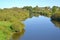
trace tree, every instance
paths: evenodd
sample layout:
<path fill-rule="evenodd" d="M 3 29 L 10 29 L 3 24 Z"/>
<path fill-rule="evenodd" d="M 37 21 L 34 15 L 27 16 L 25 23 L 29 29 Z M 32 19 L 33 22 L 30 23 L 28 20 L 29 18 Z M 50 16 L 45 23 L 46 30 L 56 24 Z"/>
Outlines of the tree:
<path fill-rule="evenodd" d="M 33 8 L 33 12 L 40 12 L 40 8 L 37 6 Z"/>
<path fill-rule="evenodd" d="M 56 13 L 55 12 L 57 8 L 57 6 L 53 6 L 52 9 L 52 13 Z"/>

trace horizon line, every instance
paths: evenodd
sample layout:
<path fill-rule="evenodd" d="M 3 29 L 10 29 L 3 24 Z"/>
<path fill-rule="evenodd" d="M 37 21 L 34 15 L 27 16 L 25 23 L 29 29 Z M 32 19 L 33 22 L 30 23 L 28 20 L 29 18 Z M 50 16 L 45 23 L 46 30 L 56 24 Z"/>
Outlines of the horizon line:
<path fill-rule="evenodd" d="M 9 8 L 17 7 L 18 8 L 22 8 L 27 6 L 11 6 L 13 7 L 0 7 L 0 9 Z M 35 5 L 37 6 L 26 5 L 29 6 L 34 7 L 38 6 L 39 7 L 48 7 L 52 8 L 54 6 L 41 6 Z M 58 7 L 60 7 L 60 6 L 56 6 Z M 53 5 L 55 6 L 57 5 Z"/>

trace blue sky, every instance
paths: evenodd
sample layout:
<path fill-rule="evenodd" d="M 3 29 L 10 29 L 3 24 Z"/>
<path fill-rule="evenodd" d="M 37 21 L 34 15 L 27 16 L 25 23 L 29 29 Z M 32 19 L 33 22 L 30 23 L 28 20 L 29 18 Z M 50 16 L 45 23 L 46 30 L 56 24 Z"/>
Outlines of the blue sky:
<path fill-rule="evenodd" d="M 37 5 L 41 7 L 48 6 L 52 7 L 53 6 L 60 6 L 60 0 L 0 0 L 0 8 L 7 8 L 14 7 L 18 7 L 29 6 L 33 6 L 33 7 Z"/>

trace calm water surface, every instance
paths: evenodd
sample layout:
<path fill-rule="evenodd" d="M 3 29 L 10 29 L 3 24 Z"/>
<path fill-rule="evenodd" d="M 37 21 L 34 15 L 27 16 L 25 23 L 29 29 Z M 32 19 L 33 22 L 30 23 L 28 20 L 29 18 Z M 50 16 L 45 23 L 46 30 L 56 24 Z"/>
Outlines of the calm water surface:
<path fill-rule="evenodd" d="M 23 36 L 20 37 L 19 40 L 60 40 L 60 30 L 59 26 L 60 28 L 60 23 L 53 21 L 51 21 L 51 19 L 47 17 L 43 16 L 35 17 L 34 16 L 31 18 L 29 18 L 24 21 L 25 27 L 25 31 L 23 35 Z"/>

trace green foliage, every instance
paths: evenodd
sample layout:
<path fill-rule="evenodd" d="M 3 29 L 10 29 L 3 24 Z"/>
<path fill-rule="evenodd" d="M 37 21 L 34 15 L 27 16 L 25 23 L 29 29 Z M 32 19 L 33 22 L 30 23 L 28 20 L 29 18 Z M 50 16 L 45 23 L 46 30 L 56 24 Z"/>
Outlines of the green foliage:
<path fill-rule="evenodd" d="M 33 8 L 33 12 L 40 12 L 40 8 L 37 6 Z"/>
<path fill-rule="evenodd" d="M 32 10 L 32 7 L 31 6 L 24 6 L 23 9 L 30 10 L 28 11 Z"/>
<path fill-rule="evenodd" d="M 51 19 L 54 20 L 60 21 L 60 7 L 53 7 L 56 9 L 54 10 L 55 12 L 56 13 L 52 14 Z"/>
<path fill-rule="evenodd" d="M 54 6 L 52 8 L 52 13 L 55 13 L 57 8 L 58 7 Z"/>
<path fill-rule="evenodd" d="M 56 13 L 50 17 L 52 18 L 50 19 L 60 21 L 60 13 Z"/>
<path fill-rule="evenodd" d="M 48 7 L 37 7 L 39 6 L 34 7 L 28 6 L 26 6 L 22 8 L 15 7 L 11 8 L 8 8 L 0 9 L 0 40 L 9 40 L 9 39 L 14 32 L 21 32 L 22 30 L 23 28 L 24 30 L 24 24 L 21 22 L 28 18 L 34 16 L 38 17 L 40 15 L 49 16 L 53 19 L 56 20 L 56 19 L 60 21 L 60 7 L 54 6 L 52 8 Z M 55 14 L 52 14 L 53 13 Z M 51 15 L 52 15 L 52 16 L 51 17 Z M 8 38 L 7 39 L 7 37 L 8 37 Z"/>
<path fill-rule="evenodd" d="M 10 29 L 11 23 L 7 21 L 0 21 L 0 40 L 9 40 L 12 34 L 12 30 Z"/>
<path fill-rule="evenodd" d="M 1 36 L 0 34 L 0 40 L 9 40 L 11 36 L 14 32 L 18 32 L 22 31 L 23 28 L 24 30 L 24 24 L 20 21 L 22 21 L 28 18 L 29 16 L 29 11 L 26 10 L 21 8 L 13 7 L 15 8 L 6 9 L 8 8 L 2 9 L 0 11 L 0 32 Z"/>
<path fill-rule="evenodd" d="M 25 6 L 21 9 L 25 9 L 29 11 L 29 16 L 32 12 L 32 9 L 34 9 L 30 6 Z"/>

